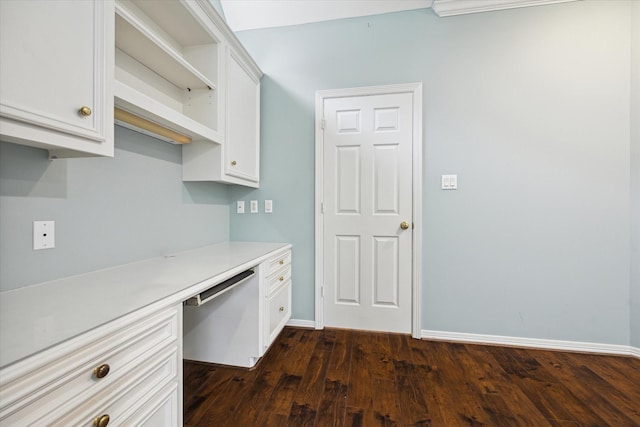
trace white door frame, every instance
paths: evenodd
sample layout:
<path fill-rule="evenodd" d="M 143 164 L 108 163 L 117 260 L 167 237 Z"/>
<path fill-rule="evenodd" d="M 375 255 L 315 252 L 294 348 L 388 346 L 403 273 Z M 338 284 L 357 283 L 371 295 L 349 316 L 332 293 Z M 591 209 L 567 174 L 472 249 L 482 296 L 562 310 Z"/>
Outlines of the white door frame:
<path fill-rule="evenodd" d="M 412 192 L 413 196 L 412 259 L 412 337 L 421 339 L 421 292 L 422 282 L 421 278 L 422 248 L 422 83 L 409 83 L 403 84 L 316 91 L 316 116 L 315 120 L 316 134 L 315 141 L 316 145 L 315 158 L 315 329 L 324 329 L 323 270 L 323 261 L 324 245 L 323 238 L 324 230 L 322 218 L 323 174 L 324 167 L 323 160 L 323 122 L 324 100 L 331 98 L 352 97 L 374 95 L 409 93 L 413 94 L 413 151 L 412 155 L 413 171 L 413 185 Z"/>

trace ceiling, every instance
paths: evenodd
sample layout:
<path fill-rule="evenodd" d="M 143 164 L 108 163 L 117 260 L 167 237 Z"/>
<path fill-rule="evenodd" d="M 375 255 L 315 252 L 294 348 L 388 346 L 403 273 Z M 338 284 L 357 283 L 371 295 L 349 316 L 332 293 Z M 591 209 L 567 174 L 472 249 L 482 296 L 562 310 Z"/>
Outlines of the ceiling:
<path fill-rule="evenodd" d="M 572 1 L 577 0 L 220 0 L 229 27 L 234 31 L 294 25 L 352 17 L 367 16 L 400 11 L 427 8 L 431 8 L 440 17 L 489 11 Z"/>

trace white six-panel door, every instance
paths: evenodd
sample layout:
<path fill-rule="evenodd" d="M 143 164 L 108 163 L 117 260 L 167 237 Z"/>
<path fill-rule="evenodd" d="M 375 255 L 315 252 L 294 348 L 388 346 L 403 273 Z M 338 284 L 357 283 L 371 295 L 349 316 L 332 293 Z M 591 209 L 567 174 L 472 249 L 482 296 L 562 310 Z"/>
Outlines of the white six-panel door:
<path fill-rule="evenodd" d="M 412 190 L 413 98 L 411 93 L 388 94 L 325 99 L 323 109 L 324 120 L 323 143 L 323 238 L 324 320 L 325 326 L 358 329 L 410 333 L 412 324 Z M 400 226 L 404 221 L 409 226 L 406 230 Z"/>

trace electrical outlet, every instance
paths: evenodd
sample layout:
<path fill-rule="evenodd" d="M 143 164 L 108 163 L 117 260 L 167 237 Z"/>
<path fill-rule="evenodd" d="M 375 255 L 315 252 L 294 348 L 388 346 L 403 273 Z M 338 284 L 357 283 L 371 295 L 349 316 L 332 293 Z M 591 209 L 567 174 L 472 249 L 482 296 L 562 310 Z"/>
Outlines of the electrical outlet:
<path fill-rule="evenodd" d="M 272 213 L 273 211 L 273 201 L 271 200 L 265 200 L 264 203 L 264 209 L 265 213 Z"/>
<path fill-rule="evenodd" d="M 245 211 L 245 205 L 244 201 L 237 201 L 237 206 L 236 213 L 241 214 L 243 214 Z"/>
<path fill-rule="evenodd" d="M 55 221 L 33 221 L 33 250 L 51 249 L 55 247 Z"/>
<path fill-rule="evenodd" d="M 250 209 L 251 213 L 258 213 L 258 201 L 256 200 L 251 200 L 250 203 Z"/>

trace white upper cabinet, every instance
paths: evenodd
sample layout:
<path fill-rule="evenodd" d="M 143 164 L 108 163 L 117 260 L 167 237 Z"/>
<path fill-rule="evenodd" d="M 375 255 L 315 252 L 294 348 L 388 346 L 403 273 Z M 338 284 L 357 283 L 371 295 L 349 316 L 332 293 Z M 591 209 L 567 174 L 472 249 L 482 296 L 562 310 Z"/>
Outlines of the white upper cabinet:
<path fill-rule="evenodd" d="M 259 122 L 260 118 L 260 81 L 248 68 L 234 51 L 229 49 L 227 53 L 226 94 L 225 114 L 226 118 L 225 139 L 227 150 L 225 150 L 225 171 L 227 175 L 255 183 L 259 183 L 259 158 L 260 136 Z"/>
<path fill-rule="evenodd" d="M 261 72 L 212 6 L 207 0 L 176 1 L 116 0 L 115 38 L 116 50 L 115 89 L 116 123 L 150 134 L 170 142 L 183 144 L 183 180 L 188 181 L 214 181 L 259 187 L 259 97 Z M 133 120 L 120 120 L 121 114 L 133 114 Z M 150 129 L 139 122 L 138 117 L 151 124 Z M 169 132 L 158 130 L 157 124 Z"/>
<path fill-rule="evenodd" d="M 61 0 L 57 1 L 37 0 L 26 1 L 2 0 L 0 4 L 0 140 L 49 149 L 51 157 L 71 157 L 96 155 L 113 156 L 113 60 L 114 38 L 113 30 L 114 2 L 109 0 L 83 1 Z"/>
<path fill-rule="evenodd" d="M 222 34 L 224 48 L 219 51 L 219 98 L 220 102 L 219 119 L 220 144 L 214 144 L 198 141 L 183 146 L 183 181 L 214 181 L 247 186 L 259 188 L 260 137 L 260 87 L 261 71 L 228 27 L 209 3 L 205 1 L 207 14 L 211 18 L 211 22 Z"/>

